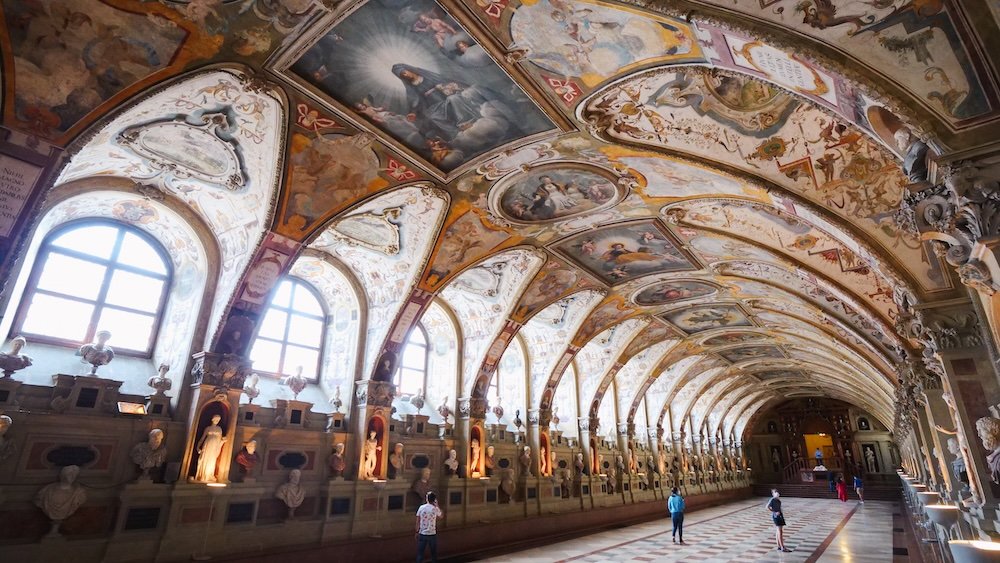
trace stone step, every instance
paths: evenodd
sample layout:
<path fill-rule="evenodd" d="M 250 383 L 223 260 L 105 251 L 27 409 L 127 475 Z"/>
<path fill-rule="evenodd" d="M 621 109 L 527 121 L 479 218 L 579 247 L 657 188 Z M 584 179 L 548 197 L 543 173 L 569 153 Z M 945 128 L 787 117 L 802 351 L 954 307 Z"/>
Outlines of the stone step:
<path fill-rule="evenodd" d="M 782 496 L 802 498 L 836 498 L 836 494 L 829 491 L 828 484 L 824 483 L 816 483 L 814 484 L 758 484 L 753 486 L 753 493 L 758 496 L 770 496 L 772 489 L 777 489 Z M 903 490 L 898 486 L 882 485 L 866 486 L 864 490 L 865 499 L 891 501 L 900 500 Z M 849 487 L 848 492 L 848 498 L 856 500 L 857 496 L 853 489 Z"/>

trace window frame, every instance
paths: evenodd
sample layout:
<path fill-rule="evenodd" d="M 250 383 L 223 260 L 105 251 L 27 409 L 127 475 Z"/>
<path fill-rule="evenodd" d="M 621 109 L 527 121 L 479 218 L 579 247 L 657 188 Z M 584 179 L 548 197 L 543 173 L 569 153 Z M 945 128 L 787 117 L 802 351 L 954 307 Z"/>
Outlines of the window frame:
<path fill-rule="evenodd" d="M 261 313 L 247 352 L 249 358 L 258 339 L 281 344 L 281 352 L 278 363 L 280 370 L 284 367 L 286 348 L 290 345 L 302 348 L 315 349 L 318 353 L 315 377 L 305 377 L 309 383 L 317 383 L 321 380 L 327 346 L 327 332 L 331 320 L 326 302 L 318 289 L 310 283 L 302 278 L 291 274 L 286 274 L 275 284 L 268 298 L 266 305 Z M 321 321 L 321 330 L 318 347 L 307 346 L 289 342 L 288 336 L 293 314 Z M 259 335 L 260 330 L 268 313 L 272 307 L 288 315 L 285 322 L 283 339 L 279 340 L 269 337 L 263 337 Z M 296 285 L 305 288 L 316 300 L 323 314 L 317 315 L 298 311 L 292 308 L 295 294 L 294 290 Z M 273 300 L 281 284 L 286 281 L 293 282 L 293 289 L 289 297 L 289 307 L 273 306 Z M 295 373 L 284 373 L 267 371 L 254 368 L 254 373 L 276 379 L 293 375 Z"/>
<path fill-rule="evenodd" d="M 424 340 L 423 349 L 424 353 L 423 356 L 422 379 L 419 389 L 426 395 L 427 391 L 427 381 L 429 369 L 431 342 L 427 331 L 422 322 L 418 322 L 407 338 L 400 352 L 399 361 L 393 381 L 398 391 L 400 396 L 415 396 L 416 392 L 406 392 L 402 391 L 403 358 L 405 357 L 406 348 L 411 345 L 410 340 L 414 331 L 419 330 L 422 335 Z M 415 368 L 407 368 L 412 370 Z"/>
<path fill-rule="evenodd" d="M 141 351 L 115 346 L 112 335 L 111 346 L 118 355 L 142 358 L 152 358 L 162 325 L 174 280 L 174 265 L 162 243 L 152 235 L 133 225 L 111 219 L 94 217 L 74 220 L 55 227 L 46 234 L 35 255 L 8 337 L 12 338 L 19 335 L 29 336 L 33 342 L 62 347 L 76 348 L 95 339 L 97 331 L 102 330 L 98 325 L 99 313 L 105 307 L 126 312 L 149 315 L 149 312 L 106 303 L 113 272 L 119 270 L 163 280 L 164 284 L 153 317 L 152 327 L 145 350 Z M 68 339 L 24 331 L 23 327 L 33 298 L 37 294 L 48 295 L 92 305 L 94 309 L 83 341 L 79 342 Z M 48 258 L 54 252 L 62 255 L 104 266 L 106 270 L 97 298 L 93 301 L 48 290 L 39 290 L 38 284 Z M 110 259 L 101 258 L 75 250 L 53 246 L 52 241 L 72 231 L 101 226 L 116 228 L 118 232 Z M 123 264 L 117 261 L 126 233 L 130 233 L 138 237 L 150 246 L 163 263 L 166 273 L 162 274 Z"/>

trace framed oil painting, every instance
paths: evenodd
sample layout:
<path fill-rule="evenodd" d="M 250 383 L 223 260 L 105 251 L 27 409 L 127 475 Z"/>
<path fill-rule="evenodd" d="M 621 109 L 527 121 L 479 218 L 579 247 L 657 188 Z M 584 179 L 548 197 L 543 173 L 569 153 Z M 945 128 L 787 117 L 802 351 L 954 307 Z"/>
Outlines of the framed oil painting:
<path fill-rule="evenodd" d="M 718 354 L 731 363 L 737 363 L 754 359 L 763 359 L 767 358 L 774 359 L 786 359 L 781 350 L 775 346 L 756 346 L 754 347 L 747 347 L 721 352 Z"/>
<path fill-rule="evenodd" d="M 586 165 L 555 164 L 539 166 L 497 184 L 491 192 L 490 202 L 493 209 L 510 221 L 521 223 L 543 223 L 562 220 L 612 207 L 624 198 L 624 188 L 617 186 L 617 178 L 612 172 Z"/>
<path fill-rule="evenodd" d="M 317 37 L 308 38 L 287 52 L 274 65 L 277 70 L 303 86 L 310 94 L 335 107 L 427 163 L 431 168 L 446 174 L 503 145 L 553 130 L 556 126 L 472 36 L 434 0 L 368 0 Z"/>
<path fill-rule="evenodd" d="M 654 220 L 645 220 L 636 222 L 617 224 L 571 236 L 553 245 L 553 249 L 578 264 L 601 281 L 610 286 L 621 284 L 647 275 L 700 269 L 693 257 L 681 250 L 673 238 L 659 222 Z"/>
<path fill-rule="evenodd" d="M 750 320 L 740 307 L 734 304 L 724 304 L 720 305 L 708 305 L 686 308 L 666 313 L 661 318 L 670 322 L 685 332 L 691 334 L 719 328 L 730 327 L 753 326 Z"/>
<path fill-rule="evenodd" d="M 715 293 L 718 289 L 711 284 L 690 280 L 679 280 L 659 282 L 643 287 L 634 294 L 632 299 L 637 305 L 646 306 L 655 306 L 704 297 Z"/>

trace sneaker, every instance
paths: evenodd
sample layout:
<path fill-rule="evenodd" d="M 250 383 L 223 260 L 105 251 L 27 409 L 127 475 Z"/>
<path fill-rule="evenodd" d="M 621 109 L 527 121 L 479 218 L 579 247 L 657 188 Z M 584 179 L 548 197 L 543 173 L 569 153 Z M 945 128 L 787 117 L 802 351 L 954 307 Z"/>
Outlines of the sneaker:
<path fill-rule="evenodd" d="M 792 550 L 791 549 L 783 548 L 779 551 L 786 552 L 792 552 Z"/>
<path fill-rule="evenodd" d="M 681 545 L 686 545 L 686 543 L 682 540 L 678 543 Z"/>
<path fill-rule="evenodd" d="M 672 537 L 672 543 L 676 543 L 676 537 Z"/>

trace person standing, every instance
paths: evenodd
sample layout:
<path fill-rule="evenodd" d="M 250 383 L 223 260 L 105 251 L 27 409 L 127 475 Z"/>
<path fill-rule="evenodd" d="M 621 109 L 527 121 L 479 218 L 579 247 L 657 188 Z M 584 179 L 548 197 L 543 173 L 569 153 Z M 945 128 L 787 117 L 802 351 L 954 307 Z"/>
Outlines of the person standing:
<path fill-rule="evenodd" d="M 836 488 L 838 497 L 842 502 L 846 502 L 848 497 L 847 488 L 846 484 L 842 476 L 838 478 Z"/>
<path fill-rule="evenodd" d="M 836 493 L 836 474 L 832 471 L 828 471 L 829 493 Z"/>
<path fill-rule="evenodd" d="M 426 495 L 426 503 L 419 507 L 416 513 L 416 538 L 418 542 L 418 549 L 416 557 L 416 563 L 421 563 L 426 548 L 430 549 L 431 557 L 431 561 L 437 563 L 437 549 L 436 526 L 436 521 L 444 516 L 438 505 L 436 494 L 430 491 Z"/>
<path fill-rule="evenodd" d="M 818 447 L 817 447 L 814 452 L 814 456 L 816 460 L 816 466 L 823 465 L 823 454 L 820 448 Z"/>
<path fill-rule="evenodd" d="M 856 492 L 859 498 L 861 504 L 864 504 L 863 493 L 863 482 L 859 474 L 855 474 L 853 478 L 853 485 Z"/>
<path fill-rule="evenodd" d="M 683 497 L 681 496 L 677 487 L 673 487 L 667 505 L 669 513 L 670 511 L 673 527 L 672 538 L 672 542 L 677 543 L 678 539 L 680 544 L 684 545 L 683 536 L 683 527 L 685 503 Z"/>
<path fill-rule="evenodd" d="M 776 528 L 776 532 L 775 536 L 777 547 L 776 551 L 789 552 L 792 550 L 786 549 L 783 538 L 783 528 L 786 524 L 783 514 L 779 491 L 776 489 L 772 489 L 772 498 L 768 501 L 766 508 L 770 511 L 773 522 Z"/>

